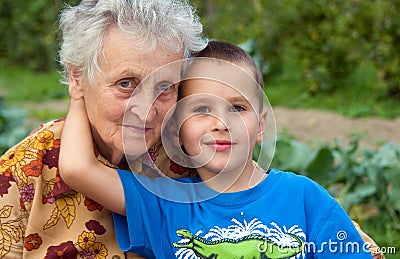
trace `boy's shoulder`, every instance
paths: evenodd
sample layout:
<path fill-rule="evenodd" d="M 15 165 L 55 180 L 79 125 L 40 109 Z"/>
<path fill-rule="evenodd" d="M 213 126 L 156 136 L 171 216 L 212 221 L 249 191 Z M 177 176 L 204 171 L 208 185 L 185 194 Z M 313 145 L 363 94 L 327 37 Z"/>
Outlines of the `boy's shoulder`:
<path fill-rule="evenodd" d="M 298 192 L 311 193 L 322 193 L 323 195 L 327 194 L 326 189 L 318 183 L 310 178 L 306 176 L 287 171 L 281 171 L 277 169 L 271 169 L 269 174 L 271 178 L 271 176 L 277 180 L 278 186 L 290 187 L 294 188 Z"/>
<path fill-rule="evenodd" d="M 298 184 L 311 185 L 320 185 L 310 178 L 306 176 L 298 174 L 293 172 L 287 171 L 283 171 L 273 168 L 272 168 L 269 173 L 271 175 L 272 175 L 282 181 L 284 181 L 288 183 Z"/>

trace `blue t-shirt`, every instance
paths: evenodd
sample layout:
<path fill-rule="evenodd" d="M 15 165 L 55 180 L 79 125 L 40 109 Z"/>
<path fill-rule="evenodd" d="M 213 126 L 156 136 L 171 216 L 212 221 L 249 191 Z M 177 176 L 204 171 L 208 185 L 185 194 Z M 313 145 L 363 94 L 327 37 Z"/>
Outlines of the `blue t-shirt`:
<path fill-rule="evenodd" d="M 171 184 L 173 180 L 162 177 L 154 180 L 126 171 L 118 170 L 124 188 L 126 204 L 126 217 L 113 213 L 117 240 L 121 249 L 139 254 L 148 258 L 265 258 L 372 258 L 371 254 L 346 213 L 336 200 L 331 197 L 323 187 L 306 177 L 271 169 L 267 177 L 258 185 L 248 190 L 232 193 L 216 193 L 201 182 L 199 178 L 176 179 L 176 184 Z"/>

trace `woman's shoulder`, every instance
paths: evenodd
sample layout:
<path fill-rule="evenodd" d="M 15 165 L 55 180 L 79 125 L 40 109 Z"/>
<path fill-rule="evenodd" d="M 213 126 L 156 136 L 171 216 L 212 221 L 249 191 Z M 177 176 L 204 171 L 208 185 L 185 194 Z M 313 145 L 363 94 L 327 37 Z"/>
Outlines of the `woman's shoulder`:
<path fill-rule="evenodd" d="M 65 121 L 65 117 L 58 119 L 49 121 L 45 123 L 41 124 L 36 128 L 29 133 L 29 136 L 37 135 L 39 133 L 47 130 L 55 133 L 56 134 L 61 134 L 63 126 Z"/>
<path fill-rule="evenodd" d="M 22 140 L 16 144 L 3 154 L 0 158 L 1 163 L 3 166 L 2 168 L 6 170 L 5 166 L 8 165 L 13 168 L 14 171 L 19 168 L 28 165 L 33 161 L 38 161 L 37 163 L 48 165 L 49 168 L 58 167 L 58 157 L 60 144 L 61 134 L 64 122 L 62 119 L 53 121 L 43 124 L 32 132 Z M 35 172 L 36 177 L 41 172 Z M 39 169 L 35 171 L 41 171 Z"/>

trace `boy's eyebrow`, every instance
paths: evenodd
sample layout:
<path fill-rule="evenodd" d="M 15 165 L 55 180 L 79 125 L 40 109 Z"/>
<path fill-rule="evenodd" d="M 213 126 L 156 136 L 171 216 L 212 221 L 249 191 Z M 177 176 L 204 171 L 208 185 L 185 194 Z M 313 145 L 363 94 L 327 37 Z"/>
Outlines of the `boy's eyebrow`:
<path fill-rule="evenodd" d="M 214 96 L 218 99 L 212 98 L 212 95 L 203 96 L 195 95 L 191 95 L 186 97 L 184 103 L 187 105 L 193 105 L 199 103 L 208 103 L 216 101 L 214 100 L 223 101 L 224 98 L 220 97 L 217 95 Z M 226 101 L 229 102 L 238 102 L 238 101 L 242 102 L 244 101 L 250 104 L 250 101 L 245 97 L 241 95 L 237 95 L 237 96 L 228 97 Z"/>
<path fill-rule="evenodd" d="M 195 95 L 191 95 L 184 98 L 185 101 L 183 102 L 186 104 L 194 104 L 198 102 L 202 103 L 209 102 L 211 100 L 210 96 L 201 96 Z"/>
<path fill-rule="evenodd" d="M 238 96 L 234 96 L 227 98 L 229 101 L 245 101 L 250 103 L 250 101 L 248 100 L 249 99 L 241 95 L 236 95 Z"/>

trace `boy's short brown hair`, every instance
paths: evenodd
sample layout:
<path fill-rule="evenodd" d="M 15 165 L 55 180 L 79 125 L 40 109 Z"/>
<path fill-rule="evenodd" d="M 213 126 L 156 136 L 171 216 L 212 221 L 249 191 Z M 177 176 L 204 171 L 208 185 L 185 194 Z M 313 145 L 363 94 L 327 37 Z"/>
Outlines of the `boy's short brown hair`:
<path fill-rule="evenodd" d="M 258 84 L 263 90 L 264 84 L 261 72 L 255 62 L 249 54 L 237 45 L 228 42 L 220 41 L 209 41 L 207 46 L 201 51 L 194 55 L 193 57 L 197 57 L 212 58 L 223 60 L 237 65 L 246 65 L 253 73 L 254 79 Z"/>

